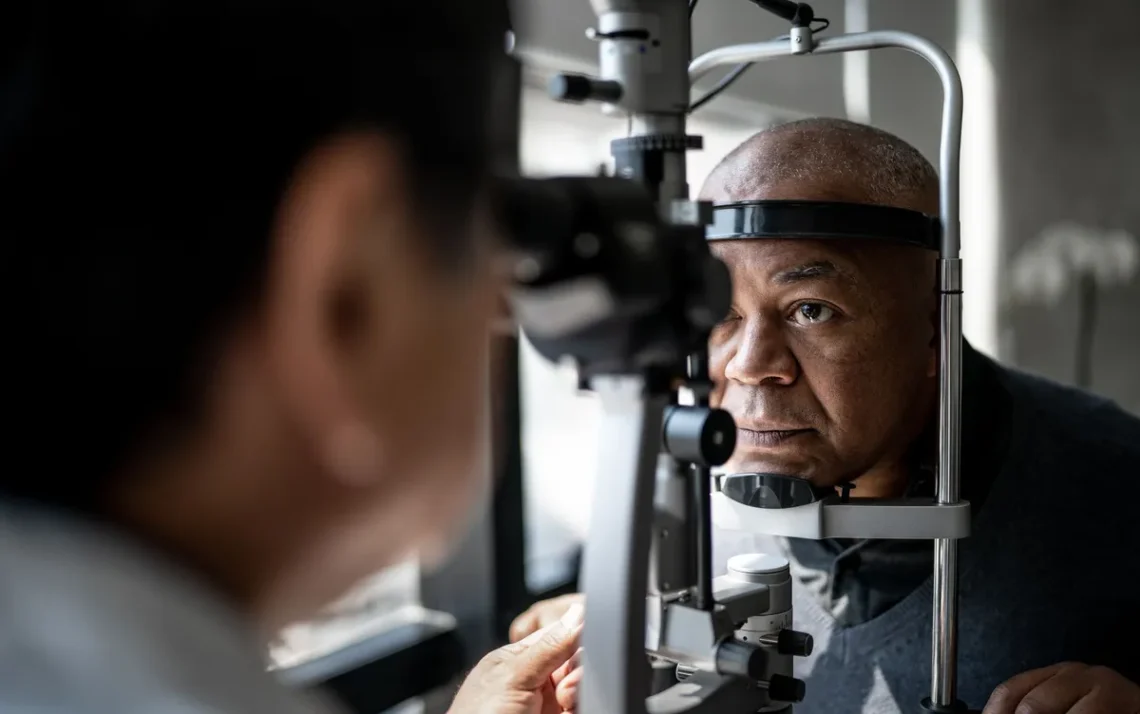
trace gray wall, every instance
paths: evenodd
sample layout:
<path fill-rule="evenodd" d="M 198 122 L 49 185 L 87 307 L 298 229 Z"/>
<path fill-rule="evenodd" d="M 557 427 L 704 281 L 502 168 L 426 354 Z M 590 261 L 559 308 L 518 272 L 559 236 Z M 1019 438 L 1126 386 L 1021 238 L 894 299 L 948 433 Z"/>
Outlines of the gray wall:
<path fill-rule="evenodd" d="M 994 65 L 998 83 L 998 138 L 1005 252 L 1008 259 L 1049 225 L 1069 219 L 1093 228 L 1125 229 L 1140 237 L 1140 48 L 1134 29 L 1140 21 L 1140 3 L 1094 0 L 1078 3 L 1055 0 L 991 0 L 989 9 L 995 37 Z M 1133 279 L 1128 286 L 1105 289 L 1101 295 L 1094 349 L 1092 390 L 1114 398 L 1131 411 L 1140 413 L 1140 280 Z M 1073 379 L 1077 316 L 1075 292 L 1070 289 L 1056 308 L 1017 306 L 1002 316 L 1004 357 L 1024 367 L 1067 382 Z"/>
<path fill-rule="evenodd" d="M 922 58 L 903 50 L 880 50 L 870 53 L 870 123 L 897 135 L 921 150 L 934 165 L 938 167 L 939 135 L 941 123 L 942 93 L 941 85 L 933 68 Z M 915 33 L 933 41 L 954 55 L 956 32 L 955 3 L 942 0 L 866 0 L 869 10 L 869 29 L 890 29 Z"/>

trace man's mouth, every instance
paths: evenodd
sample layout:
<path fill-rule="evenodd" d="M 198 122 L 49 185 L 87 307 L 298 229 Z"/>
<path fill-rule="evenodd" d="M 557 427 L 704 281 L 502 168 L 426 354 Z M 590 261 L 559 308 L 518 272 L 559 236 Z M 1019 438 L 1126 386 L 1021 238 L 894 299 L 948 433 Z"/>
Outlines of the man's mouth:
<path fill-rule="evenodd" d="M 760 430 L 738 427 L 737 441 L 739 445 L 758 447 L 772 447 L 780 445 L 813 432 L 813 429 L 796 429 Z"/>

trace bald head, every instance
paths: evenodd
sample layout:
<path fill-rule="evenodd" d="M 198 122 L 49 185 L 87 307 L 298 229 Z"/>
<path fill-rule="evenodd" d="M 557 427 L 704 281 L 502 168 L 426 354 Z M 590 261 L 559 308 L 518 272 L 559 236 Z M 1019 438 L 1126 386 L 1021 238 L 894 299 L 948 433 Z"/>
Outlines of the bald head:
<path fill-rule="evenodd" d="M 937 214 L 939 189 L 937 172 L 919 151 L 894 135 L 872 127 L 842 119 L 812 118 L 778 125 L 754 135 L 725 157 L 710 174 L 701 191 L 701 198 L 718 202 L 772 198 L 798 198 L 808 200 L 832 200 L 892 206 Z M 801 195 L 787 195 L 790 191 Z"/>

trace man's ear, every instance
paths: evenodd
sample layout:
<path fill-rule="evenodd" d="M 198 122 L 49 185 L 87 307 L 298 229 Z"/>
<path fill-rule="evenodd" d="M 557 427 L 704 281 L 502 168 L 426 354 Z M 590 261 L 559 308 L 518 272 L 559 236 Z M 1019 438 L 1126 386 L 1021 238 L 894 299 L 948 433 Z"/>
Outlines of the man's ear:
<path fill-rule="evenodd" d="M 352 135 L 339 137 L 313 151 L 301 162 L 282 201 L 271 250 L 263 326 L 265 355 L 276 399 L 302 448 L 308 449 L 318 465 L 340 481 L 363 486 L 379 476 L 383 447 L 354 384 L 352 350 L 363 332 L 375 328 L 376 315 L 369 261 L 361 260 L 365 246 L 389 239 L 378 216 L 404 216 L 401 161 L 397 149 L 379 136 Z M 370 245 L 369 254 L 379 246 Z"/>

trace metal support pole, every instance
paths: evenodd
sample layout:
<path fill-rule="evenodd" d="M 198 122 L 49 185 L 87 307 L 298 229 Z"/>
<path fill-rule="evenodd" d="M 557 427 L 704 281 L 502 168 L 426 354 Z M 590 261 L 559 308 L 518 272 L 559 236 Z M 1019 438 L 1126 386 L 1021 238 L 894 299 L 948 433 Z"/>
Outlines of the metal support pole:
<path fill-rule="evenodd" d="M 655 477 L 664 413 L 670 397 L 649 393 L 642 379 L 631 377 L 597 377 L 591 384 L 602 401 L 603 415 L 599 430 L 599 473 L 621 474 L 602 488 L 598 488 L 592 500 L 591 531 L 584 560 L 583 585 L 588 601 L 605 605 L 600 609 L 590 608 L 583 637 L 583 679 L 579 697 L 579 711 L 596 714 L 626 714 L 645 711 L 645 700 L 650 692 L 650 670 L 645 651 L 646 595 L 648 588 L 648 558 L 650 542 Z"/>
<path fill-rule="evenodd" d="M 961 260 L 945 258 L 942 262 L 940 308 L 941 334 L 940 365 L 939 454 L 937 503 L 941 505 L 955 505 L 960 499 L 961 345 Z M 950 707 L 956 700 L 957 627 L 958 597 L 958 542 L 952 539 L 935 539 L 934 546 L 931 701 L 937 706 Z"/>

